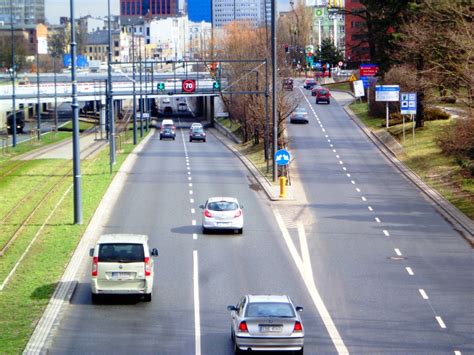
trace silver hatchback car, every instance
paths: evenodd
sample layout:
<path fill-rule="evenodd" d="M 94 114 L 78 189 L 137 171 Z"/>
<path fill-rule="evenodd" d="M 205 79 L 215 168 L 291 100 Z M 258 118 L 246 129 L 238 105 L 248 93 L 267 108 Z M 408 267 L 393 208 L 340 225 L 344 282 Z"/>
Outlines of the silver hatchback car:
<path fill-rule="evenodd" d="M 304 340 L 304 330 L 299 312 L 303 311 L 303 307 L 295 307 L 290 298 L 285 295 L 245 295 L 236 306 L 231 305 L 227 307 L 232 316 L 231 335 L 233 341 L 235 354 L 239 354 L 243 351 L 247 350 L 256 351 L 294 351 L 303 354 Z"/>

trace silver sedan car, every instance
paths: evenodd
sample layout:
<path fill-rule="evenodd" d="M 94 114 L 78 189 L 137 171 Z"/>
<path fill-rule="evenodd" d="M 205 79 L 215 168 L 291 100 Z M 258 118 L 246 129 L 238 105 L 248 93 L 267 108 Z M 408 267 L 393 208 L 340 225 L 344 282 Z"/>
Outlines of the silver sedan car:
<path fill-rule="evenodd" d="M 243 207 L 236 198 L 230 197 L 210 197 L 207 201 L 205 205 L 201 205 L 200 208 L 203 209 L 202 222 L 202 228 L 204 235 L 211 230 L 232 230 L 242 235 L 244 223 L 243 213 L 242 209 Z"/>
<path fill-rule="evenodd" d="M 231 305 L 227 307 L 232 316 L 231 333 L 233 341 L 235 354 L 239 354 L 243 351 L 247 350 L 256 351 L 294 351 L 303 354 L 304 340 L 304 330 L 299 313 L 304 309 L 301 307 L 295 307 L 290 298 L 285 295 L 245 295 L 236 306 Z"/>

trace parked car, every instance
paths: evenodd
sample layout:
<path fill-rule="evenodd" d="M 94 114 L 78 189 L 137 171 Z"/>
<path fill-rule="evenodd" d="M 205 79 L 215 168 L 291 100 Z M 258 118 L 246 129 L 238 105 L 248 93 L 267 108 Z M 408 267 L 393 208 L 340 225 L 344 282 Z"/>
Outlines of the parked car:
<path fill-rule="evenodd" d="M 324 87 L 320 87 L 316 92 L 316 97 L 315 101 L 317 105 L 318 104 L 321 102 L 326 102 L 326 103 L 330 104 L 330 99 L 331 95 L 329 89 L 328 89 Z"/>
<path fill-rule="evenodd" d="M 284 78 L 282 85 L 283 83 L 283 89 L 287 91 L 293 91 L 293 85 L 294 87 L 293 79 L 291 78 L 286 78 L 285 80 Z"/>
<path fill-rule="evenodd" d="M 212 197 L 207 200 L 205 205 L 201 205 L 200 208 L 203 209 L 202 222 L 202 230 L 204 235 L 211 230 L 232 230 L 242 235 L 244 223 L 243 212 L 243 206 L 241 206 L 236 198 L 230 197 Z"/>
<path fill-rule="evenodd" d="M 295 306 L 289 297 L 285 295 L 245 295 L 236 306 L 231 305 L 226 308 L 231 312 L 232 319 L 231 322 L 231 335 L 236 355 L 245 350 L 256 351 L 262 350 L 269 351 L 292 351 L 303 355 L 304 343 L 304 329 L 299 313 L 303 311 L 303 307 Z"/>
<path fill-rule="evenodd" d="M 315 79 L 313 78 L 307 78 L 306 80 L 305 78 L 304 84 L 304 88 L 307 89 L 312 89 L 313 87 L 313 86 L 317 85 L 317 83 Z"/>
<path fill-rule="evenodd" d="M 204 142 L 206 142 L 206 134 L 202 126 L 200 127 L 195 127 L 190 129 L 189 136 L 189 141 L 192 142 L 194 141 L 192 140 L 200 140 Z"/>
<path fill-rule="evenodd" d="M 307 110 L 303 107 L 297 107 L 292 113 L 290 117 L 290 123 L 309 123 Z"/>
<path fill-rule="evenodd" d="M 161 124 L 160 135 L 160 141 L 164 138 L 170 138 L 174 140 L 175 140 L 176 136 L 176 128 L 173 120 L 171 119 L 164 119 Z"/>
<path fill-rule="evenodd" d="M 154 248 L 150 251 L 148 243 L 148 236 L 144 235 L 124 234 L 110 234 L 100 236 L 94 248 L 90 249 L 89 253 L 92 258 L 91 281 L 91 294 L 93 302 L 97 302 L 102 295 L 122 294 L 129 295 L 140 295 L 144 296 L 144 300 L 149 303 L 152 299 L 153 281 L 153 257 L 158 256 L 158 250 Z"/>

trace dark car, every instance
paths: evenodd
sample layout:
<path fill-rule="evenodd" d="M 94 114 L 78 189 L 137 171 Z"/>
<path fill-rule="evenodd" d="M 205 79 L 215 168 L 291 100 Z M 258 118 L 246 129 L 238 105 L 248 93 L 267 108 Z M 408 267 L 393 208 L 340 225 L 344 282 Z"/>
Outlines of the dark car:
<path fill-rule="evenodd" d="M 319 104 L 321 102 L 325 102 L 329 104 L 331 95 L 329 90 L 326 88 L 320 87 L 316 92 L 316 101 L 315 99 L 316 104 Z"/>
<path fill-rule="evenodd" d="M 16 133 L 24 133 L 24 130 L 25 124 L 23 111 L 20 111 L 16 113 Z M 7 126 L 8 134 L 13 134 L 13 114 L 10 114 L 7 119 Z"/>
<path fill-rule="evenodd" d="M 290 117 L 290 123 L 309 123 L 307 110 L 303 107 L 297 107 Z"/>
<path fill-rule="evenodd" d="M 312 96 L 316 96 L 317 91 L 322 88 L 319 84 L 316 84 L 311 90 L 311 94 Z"/>
<path fill-rule="evenodd" d="M 304 84 L 304 88 L 307 89 L 312 89 L 316 84 L 317 86 L 317 84 L 316 80 L 312 78 L 307 78 L 309 79 L 305 79 Z"/>
<path fill-rule="evenodd" d="M 202 140 L 200 141 L 206 142 L 206 134 L 203 129 L 202 127 L 193 127 L 190 129 L 189 136 L 189 141 L 191 142 L 194 140 Z"/>
<path fill-rule="evenodd" d="M 163 113 L 166 114 L 172 114 L 173 112 L 173 110 L 171 106 L 168 106 L 164 107 Z"/>
<path fill-rule="evenodd" d="M 167 127 L 165 127 L 161 129 L 160 134 L 160 140 L 164 139 L 166 138 L 175 140 L 176 136 L 176 135 L 175 131 L 171 128 Z"/>
<path fill-rule="evenodd" d="M 293 86 L 294 86 L 292 78 L 287 78 L 283 80 L 283 89 L 287 91 L 293 91 Z"/>

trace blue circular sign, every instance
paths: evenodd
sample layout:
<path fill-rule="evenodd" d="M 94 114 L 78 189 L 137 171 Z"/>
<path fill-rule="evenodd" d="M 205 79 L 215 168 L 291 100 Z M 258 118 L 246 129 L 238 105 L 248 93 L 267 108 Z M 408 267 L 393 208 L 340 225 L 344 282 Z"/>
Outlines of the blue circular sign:
<path fill-rule="evenodd" d="M 276 152 L 274 158 L 277 165 L 283 165 L 281 166 L 287 165 L 289 164 L 291 157 L 290 153 L 286 150 L 285 149 L 281 149 Z"/>

